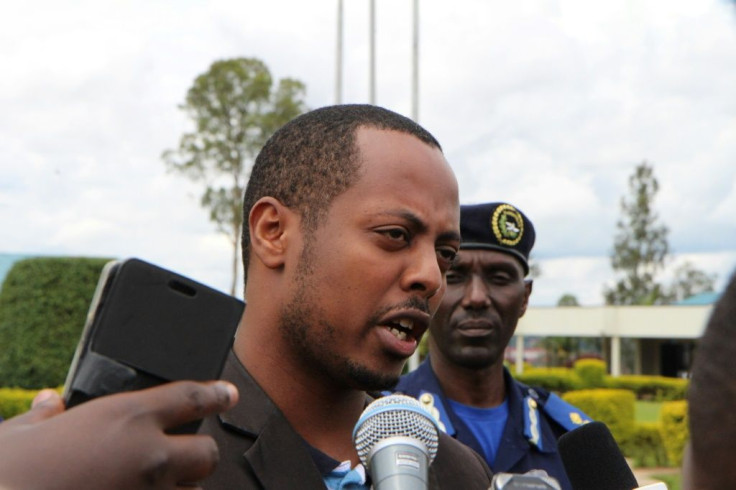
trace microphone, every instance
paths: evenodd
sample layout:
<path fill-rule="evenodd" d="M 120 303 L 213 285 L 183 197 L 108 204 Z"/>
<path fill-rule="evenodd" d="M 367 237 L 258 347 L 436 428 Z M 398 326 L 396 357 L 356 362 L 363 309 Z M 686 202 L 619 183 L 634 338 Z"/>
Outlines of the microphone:
<path fill-rule="evenodd" d="M 607 426 L 601 422 L 589 422 L 561 436 L 558 441 L 558 449 L 569 479 L 574 490 L 634 490 L 638 489 L 659 490 L 667 490 L 666 484 L 660 483 L 639 487 L 636 479 Z"/>
<path fill-rule="evenodd" d="M 554 478 L 549 476 L 545 470 L 534 469 L 523 474 L 503 473 L 496 473 L 493 475 L 492 484 L 489 490 L 561 490 L 560 483 Z"/>
<path fill-rule="evenodd" d="M 370 474 L 374 490 L 426 490 L 428 486 L 428 468 L 437 454 L 439 433 L 436 421 L 416 399 L 405 395 L 393 394 L 378 399 L 367 406 L 353 430 L 353 440 L 360 459 Z"/>

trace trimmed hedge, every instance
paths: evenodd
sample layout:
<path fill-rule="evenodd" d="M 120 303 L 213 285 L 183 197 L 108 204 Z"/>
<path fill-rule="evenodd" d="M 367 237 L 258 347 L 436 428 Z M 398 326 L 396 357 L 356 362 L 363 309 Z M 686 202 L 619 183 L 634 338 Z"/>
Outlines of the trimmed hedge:
<path fill-rule="evenodd" d="M 660 376 L 642 375 L 624 375 L 616 377 L 607 376 L 606 382 L 608 387 L 620 389 L 627 389 L 636 393 L 637 399 L 643 400 L 664 401 L 683 400 L 685 398 L 689 380 L 685 379 Z"/>
<path fill-rule="evenodd" d="M 572 369 L 557 367 L 549 368 L 533 368 L 525 370 L 523 374 L 513 374 L 513 369 L 511 372 L 516 379 L 530 386 L 538 386 L 557 393 L 563 393 L 574 390 L 584 388 L 582 381 Z"/>
<path fill-rule="evenodd" d="M 7 275 L 0 291 L 0 380 L 1 386 L 34 389 L 63 384 L 65 377 L 83 328 L 87 314 L 102 268 L 111 259 L 97 258 L 67 258 L 41 257 L 21 260 L 15 263 Z"/>
<path fill-rule="evenodd" d="M 680 466 L 682 462 L 683 454 L 686 443 L 689 439 L 688 411 L 687 400 L 664 402 L 660 412 L 659 425 L 660 435 L 669 463 L 673 466 Z"/>
<path fill-rule="evenodd" d="M 582 386 L 586 388 L 601 388 L 606 387 L 606 375 L 607 371 L 606 364 L 604 361 L 597 359 L 582 359 L 575 362 L 573 366 L 573 371 L 581 381 Z"/>
<path fill-rule="evenodd" d="M 624 455 L 632 460 L 637 467 L 662 467 L 669 466 L 667 455 L 661 437 L 660 422 L 635 422 L 628 436 L 623 440 L 619 442 L 620 448 Z"/>
<path fill-rule="evenodd" d="M 33 399 L 40 390 L 27 390 L 19 388 L 0 388 L 0 414 L 4 419 L 8 419 L 14 416 L 25 412 L 29 410 Z M 60 395 L 63 391 L 63 385 L 55 389 Z"/>
<path fill-rule="evenodd" d="M 608 427 L 616 440 L 620 444 L 632 435 L 635 418 L 635 397 L 633 392 L 626 390 L 595 389 L 569 392 L 562 395 L 564 400 L 579 408 L 593 419 L 605 423 Z"/>
<path fill-rule="evenodd" d="M 629 390 L 635 393 L 637 399 L 641 400 L 664 401 L 680 400 L 685 399 L 689 380 L 685 379 L 660 376 L 642 375 L 626 375 L 615 377 L 606 374 L 606 367 L 605 362 L 597 359 L 582 359 L 575 362 L 572 368 L 553 367 L 549 368 L 525 368 L 523 374 L 515 374 L 513 367 L 510 370 L 515 379 L 531 386 L 538 386 L 560 394 L 570 391 L 583 389 L 604 388 Z"/>
<path fill-rule="evenodd" d="M 681 465 L 684 448 L 689 436 L 687 413 L 687 402 L 683 400 L 663 403 L 658 422 L 635 422 L 635 394 L 629 390 L 611 389 L 595 389 L 570 392 L 561 395 L 564 400 L 578 407 L 594 419 L 606 423 L 624 455 L 633 460 L 637 466 L 668 466 L 677 467 Z"/>
<path fill-rule="evenodd" d="M 27 390 L 16 388 L 0 388 L 0 416 L 6 419 L 25 412 L 30 409 L 31 403 L 38 391 L 36 390 Z"/>

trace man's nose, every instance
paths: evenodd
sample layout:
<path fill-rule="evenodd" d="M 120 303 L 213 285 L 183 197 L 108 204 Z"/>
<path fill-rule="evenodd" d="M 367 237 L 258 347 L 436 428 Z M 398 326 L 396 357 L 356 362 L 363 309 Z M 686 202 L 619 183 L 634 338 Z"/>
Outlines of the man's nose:
<path fill-rule="evenodd" d="M 472 274 L 466 287 L 463 299 L 463 306 L 470 309 L 487 308 L 490 304 L 490 289 L 484 279 L 479 274 Z"/>
<path fill-rule="evenodd" d="M 408 267 L 403 279 L 404 287 L 414 291 L 420 291 L 425 298 L 430 298 L 438 292 L 444 283 L 443 275 L 439 265 L 435 248 L 433 246 L 417 250 L 412 259 L 410 267 Z"/>

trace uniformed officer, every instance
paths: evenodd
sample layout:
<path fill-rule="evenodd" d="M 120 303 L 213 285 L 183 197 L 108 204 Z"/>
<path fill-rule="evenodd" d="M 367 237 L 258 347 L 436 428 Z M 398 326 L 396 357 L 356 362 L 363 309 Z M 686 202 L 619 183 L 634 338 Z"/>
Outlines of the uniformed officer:
<path fill-rule="evenodd" d="M 558 480 L 563 488 L 571 488 L 557 449 L 557 437 L 590 420 L 586 415 L 554 394 L 516 382 L 504 367 L 504 351 L 514 333 L 519 318 L 524 315 L 532 289 L 532 280 L 526 278 L 529 271 L 528 258 L 535 241 L 535 232 L 531 221 L 512 204 L 498 202 L 461 206 L 461 244 L 458 256 L 447 276 L 447 291 L 430 326 L 429 356 L 418 369 L 402 377 L 395 390 L 417 397 L 439 420 L 445 431 L 483 455 L 494 472 L 523 473 L 532 469 L 542 469 Z"/>

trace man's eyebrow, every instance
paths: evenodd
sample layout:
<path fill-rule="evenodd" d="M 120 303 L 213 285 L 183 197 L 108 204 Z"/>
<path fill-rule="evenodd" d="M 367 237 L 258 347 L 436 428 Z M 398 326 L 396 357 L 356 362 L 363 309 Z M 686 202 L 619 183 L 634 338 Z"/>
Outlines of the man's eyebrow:
<path fill-rule="evenodd" d="M 400 218 L 410 223 L 414 229 L 420 232 L 425 232 L 428 228 L 427 224 L 421 219 L 413 213 L 408 211 L 399 209 L 400 210 L 387 210 L 379 214 L 392 217 Z"/>
<path fill-rule="evenodd" d="M 488 271 L 492 271 L 496 270 L 509 273 L 523 277 L 525 277 L 520 265 L 518 267 L 514 264 L 506 262 L 494 262 L 485 265 L 484 270 Z"/>
<path fill-rule="evenodd" d="M 460 242 L 461 240 L 461 236 L 459 232 L 453 231 L 449 231 L 441 234 L 438 238 L 439 241 L 456 241 Z"/>
<path fill-rule="evenodd" d="M 427 223 L 413 213 L 403 210 L 397 210 L 391 211 L 391 210 L 384 213 L 385 214 L 402 218 L 408 222 L 419 232 L 425 232 L 428 228 Z M 442 232 L 438 237 L 438 241 L 461 241 L 461 237 L 459 231 L 453 231 Z"/>

